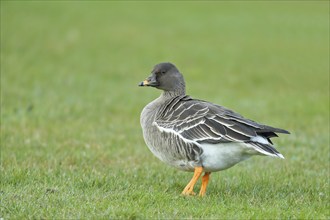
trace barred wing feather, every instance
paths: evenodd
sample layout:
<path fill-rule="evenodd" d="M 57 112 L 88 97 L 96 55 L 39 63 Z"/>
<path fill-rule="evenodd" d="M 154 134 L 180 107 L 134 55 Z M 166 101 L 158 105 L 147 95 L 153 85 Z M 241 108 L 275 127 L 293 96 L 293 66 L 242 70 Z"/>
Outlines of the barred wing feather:
<path fill-rule="evenodd" d="M 240 142 L 253 143 L 253 137 L 261 136 L 268 140 L 271 145 L 270 138 L 277 136 L 275 132 L 282 133 L 289 133 L 285 130 L 259 124 L 251 120 L 245 119 L 240 115 L 226 108 L 207 102 L 193 99 L 188 96 L 182 96 L 173 99 L 163 107 L 155 121 L 156 125 L 163 129 L 170 130 L 178 134 L 188 140 L 200 143 L 210 143 L 214 144 L 218 143 L 235 142 Z M 258 143 L 258 145 L 265 145 L 265 143 Z"/>

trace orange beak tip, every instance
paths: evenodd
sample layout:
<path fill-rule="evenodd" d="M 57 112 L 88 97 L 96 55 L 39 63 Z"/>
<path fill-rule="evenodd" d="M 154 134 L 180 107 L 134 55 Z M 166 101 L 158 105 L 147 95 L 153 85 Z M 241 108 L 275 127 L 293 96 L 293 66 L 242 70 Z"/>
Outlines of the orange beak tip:
<path fill-rule="evenodd" d="M 142 81 L 142 82 L 137 85 L 139 86 L 144 86 L 148 85 L 148 82 L 149 81 L 146 80 Z"/>

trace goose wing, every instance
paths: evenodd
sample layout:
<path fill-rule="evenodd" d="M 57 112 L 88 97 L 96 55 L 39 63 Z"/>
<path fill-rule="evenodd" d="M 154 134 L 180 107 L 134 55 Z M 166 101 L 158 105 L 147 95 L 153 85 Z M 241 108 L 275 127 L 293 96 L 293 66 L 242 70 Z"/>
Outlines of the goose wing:
<path fill-rule="evenodd" d="M 275 149 L 271 147 L 272 142 L 270 140 L 271 137 L 276 137 L 278 133 L 289 133 L 288 131 L 281 129 L 263 125 L 248 119 L 226 108 L 205 101 L 192 99 L 188 96 L 174 98 L 163 107 L 159 113 L 154 123 L 160 130 L 175 133 L 185 140 L 200 143 L 210 143 L 212 144 L 234 142 L 243 142 L 251 144 L 258 148 L 266 148 L 265 151 L 273 151 L 270 153 L 278 153 Z"/>

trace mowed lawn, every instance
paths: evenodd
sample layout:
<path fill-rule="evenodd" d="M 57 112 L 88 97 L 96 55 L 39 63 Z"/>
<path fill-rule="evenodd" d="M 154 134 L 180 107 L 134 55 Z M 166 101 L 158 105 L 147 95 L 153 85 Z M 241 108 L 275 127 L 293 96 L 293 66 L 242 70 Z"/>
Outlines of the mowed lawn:
<path fill-rule="evenodd" d="M 329 37 L 329 1 L 213 2 L 157 2 L 1 1 L 1 191 L 0 218 L 9 219 L 75 219 L 80 218 L 153 219 L 329 219 Z M 267 157 L 255 157 L 228 170 L 212 174 L 205 198 L 180 196 L 181 192 L 192 176 L 192 173 L 178 171 L 164 164 L 154 157 L 144 143 L 139 122 L 140 112 L 144 106 L 159 95 L 160 91 L 136 86 L 148 75 L 155 64 L 165 61 L 173 61 L 185 76 L 188 95 L 226 106 L 256 121 L 289 130 L 292 135 L 282 135 L 274 140 L 278 150 L 285 156 L 285 160 Z"/>

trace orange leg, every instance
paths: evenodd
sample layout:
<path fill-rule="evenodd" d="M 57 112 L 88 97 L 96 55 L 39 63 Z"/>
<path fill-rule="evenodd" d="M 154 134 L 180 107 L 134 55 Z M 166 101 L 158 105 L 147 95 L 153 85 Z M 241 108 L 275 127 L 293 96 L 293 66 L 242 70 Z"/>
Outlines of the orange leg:
<path fill-rule="evenodd" d="M 206 192 L 206 190 L 209 180 L 210 172 L 205 172 L 204 176 L 202 178 L 202 184 L 199 194 L 199 196 L 204 196 Z"/>
<path fill-rule="evenodd" d="M 194 186 L 198 180 L 201 175 L 203 171 L 203 168 L 201 167 L 195 167 L 194 174 L 191 180 L 184 189 L 182 193 L 184 195 L 195 195 L 195 193 L 193 191 Z"/>

